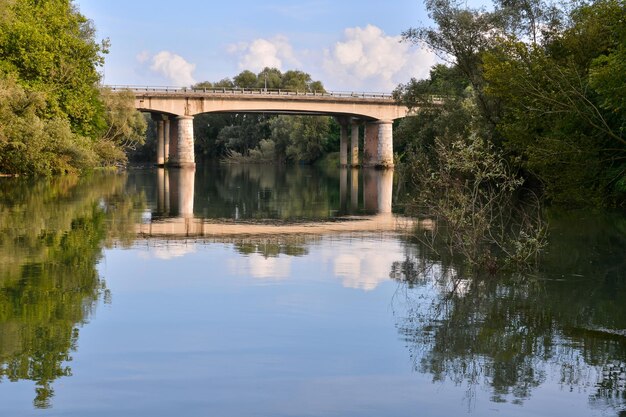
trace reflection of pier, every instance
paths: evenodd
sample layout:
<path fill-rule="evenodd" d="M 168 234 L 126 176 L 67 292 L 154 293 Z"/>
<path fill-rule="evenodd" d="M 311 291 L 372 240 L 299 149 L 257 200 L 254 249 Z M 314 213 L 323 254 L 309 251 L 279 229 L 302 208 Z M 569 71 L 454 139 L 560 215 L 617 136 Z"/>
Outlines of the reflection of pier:
<path fill-rule="evenodd" d="M 184 168 L 167 170 L 160 167 L 157 172 L 157 185 L 158 189 L 157 198 L 157 211 L 156 215 L 159 217 L 177 217 L 188 218 L 193 217 L 194 199 L 195 168 Z"/>
<path fill-rule="evenodd" d="M 393 170 L 360 169 L 340 168 L 340 200 L 341 212 L 346 213 L 354 213 L 358 211 L 359 205 L 359 201 L 360 177 L 362 177 L 362 183 L 363 207 L 366 213 L 376 214 L 391 213 L 392 209 Z"/>
<path fill-rule="evenodd" d="M 137 226 L 137 233 L 147 236 L 198 237 L 259 236 L 302 235 L 317 235 L 329 233 L 378 232 L 405 230 L 413 226 L 414 222 L 409 219 L 391 215 L 392 204 L 393 170 L 355 169 L 341 168 L 339 172 L 340 217 L 330 218 L 326 221 L 305 222 L 267 221 L 236 222 L 231 220 L 202 219 L 193 216 L 194 204 L 195 168 L 157 170 L 157 211 L 149 222 Z M 363 213 L 362 208 L 367 215 L 353 215 Z"/>

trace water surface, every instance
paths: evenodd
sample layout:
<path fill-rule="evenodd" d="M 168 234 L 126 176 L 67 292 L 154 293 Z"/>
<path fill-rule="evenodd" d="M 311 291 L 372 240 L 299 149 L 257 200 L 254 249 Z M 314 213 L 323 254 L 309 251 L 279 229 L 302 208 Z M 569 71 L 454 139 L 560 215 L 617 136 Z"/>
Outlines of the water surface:
<path fill-rule="evenodd" d="M 0 182 L 0 416 L 207 416 L 441 416 L 460 415 L 555 416 L 617 416 L 626 414 L 626 223 L 621 215 L 597 212 L 549 213 L 551 242 L 539 272 L 529 276 L 500 276 L 471 281 L 457 276 L 455 265 L 445 263 L 389 223 L 378 220 L 379 229 L 341 231 L 292 228 L 390 218 L 396 193 L 393 176 L 377 171 L 318 170 L 302 167 L 200 166 L 194 171 L 131 170 L 128 174 L 34 183 L 5 179 Z M 280 234 L 259 232 L 258 225 L 283 228 Z M 206 225 L 229 225 L 228 233 L 218 233 Z"/>

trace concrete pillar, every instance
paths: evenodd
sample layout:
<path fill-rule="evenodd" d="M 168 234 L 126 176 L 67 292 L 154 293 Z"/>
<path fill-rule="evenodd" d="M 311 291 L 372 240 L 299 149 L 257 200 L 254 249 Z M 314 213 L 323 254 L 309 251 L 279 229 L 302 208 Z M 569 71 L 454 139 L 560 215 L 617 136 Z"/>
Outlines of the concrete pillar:
<path fill-rule="evenodd" d="M 163 146 L 164 150 L 164 163 L 168 163 L 170 157 L 169 153 L 170 145 L 170 138 L 171 132 L 170 121 L 169 117 L 165 116 L 164 117 L 164 142 Z"/>
<path fill-rule="evenodd" d="M 353 120 L 351 126 L 351 167 L 355 167 L 359 166 L 359 123 L 355 120 Z"/>
<path fill-rule="evenodd" d="M 176 156 L 171 155 L 170 161 L 171 161 L 170 165 L 177 167 L 195 167 L 193 124 L 193 116 L 179 116 L 176 118 L 177 130 Z"/>
<path fill-rule="evenodd" d="M 348 145 L 348 131 L 347 124 L 343 123 L 340 126 L 340 142 L 339 161 L 340 167 L 346 167 L 348 163 L 347 157 Z"/>
<path fill-rule="evenodd" d="M 173 165 L 174 161 L 178 160 L 178 124 L 177 120 L 173 119 L 170 121 L 169 154 L 168 161 L 168 165 Z"/>
<path fill-rule="evenodd" d="M 156 162 L 157 166 L 163 166 L 165 161 L 164 156 L 164 122 L 160 115 L 156 117 L 159 117 L 155 121 L 157 131 L 156 137 L 157 141 L 156 146 L 157 155 L 156 158 Z"/>
<path fill-rule="evenodd" d="M 385 120 L 380 120 L 366 123 L 364 144 L 363 161 L 363 166 L 372 166 L 382 168 L 391 168 L 394 166 L 393 159 L 393 136 L 392 132 L 393 122 Z"/>
<path fill-rule="evenodd" d="M 384 168 L 393 168 L 394 164 L 393 155 L 393 121 L 382 120 L 377 122 L 378 126 L 378 136 L 377 157 L 376 166 Z"/>
<path fill-rule="evenodd" d="M 195 175 L 195 167 L 184 167 L 186 168 L 173 169 L 169 170 L 170 196 L 170 214 L 174 216 L 185 218 L 189 218 L 193 217 L 194 199 Z"/>

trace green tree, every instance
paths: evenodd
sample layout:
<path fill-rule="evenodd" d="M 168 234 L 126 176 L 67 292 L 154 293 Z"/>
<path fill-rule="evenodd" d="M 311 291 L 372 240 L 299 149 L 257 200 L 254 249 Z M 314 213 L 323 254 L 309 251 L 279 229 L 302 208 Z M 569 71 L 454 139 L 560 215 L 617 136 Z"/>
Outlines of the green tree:
<path fill-rule="evenodd" d="M 325 144 L 328 140 L 330 131 L 330 117 L 306 116 L 280 116 L 270 121 L 271 137 L 275 144 L 277 154 L 284 155 L 289 160 L 297 162 L 312 163 L 321 157 L 324 151 Z"/>
<path fill-rule="evenodd" d="M 621 22 L 626 9 L 623 3 L 607 0 L 574 9 L 571 15 L 571 26 L 566 28 L 558 38 L 545 45 L 529 44 L 513 38 L 501 39 L 497 47 L 484 55 L 484 73 L 488 83 L 487 92 L 501 101 L 505 105 L 498 127 L 509 149 L 522 156 L 524 167 L 543 182 L 548 196 L 555 201 L 583 204 L 601 204 L 605 198 L 626 192 L 625 164 L 626 140 L 624 136 L 624 114 L 614 105 L 620 103 L 620 88 L 612 89 L 610 80 L 602 75 L 607 62 L 612 71 L 620 68 L 620 46 L 624 30 Z"/>
<path fill-rule="evenodd" d="M 280 70 L 276 68 L 272 68 L 266 67 L 257 75 L 257 87 L 262 88 L 266 88 L 275 90 L 281 88 L 281 86 L 283 75 Z"/>
<path fill-rule="evenodd" d="M 103 64 L 103 56 L 108 50 L 108 41 L 99 44 L 94 40 L 95 30 L 92 22 L 79 13 L 75 5 L 69 0 L 36 1 L 32 0 L 15 0 L 11 6 L 12 18 L 0 24 L 0 73 L 16 75 L 19 83 L 29 90 L 41 92 L 46 103 L 38 115 L 48 119 L 56 117 L 69 119 L 73 133 L 95 138 L 104 127 L 104 111 L 97 85 L 101 77 L 96 69 Z"/>
<path fill-rule="evenodd" d="M 147 123 L 143 115 L 134 108 L 134 95 L 131 91 L 121 92 L 113 92 L 104 88 L 101 92 L 106 110 L 106 121 L 107 129 L 99 139 L 96 144 L 96 151 L 100 156 L 102 161 L 108 163 L 125 162 L 127 158 L 125 151 L 132 151 L 145 142 Z"/>
<path fill-rule="evenodd" d="M 248 70 L 244 70 L 233 78 L 234 85 L 239 88 L 253 88 L 257 86 L 258 82 L 257 75 L 252 72 Z"/>

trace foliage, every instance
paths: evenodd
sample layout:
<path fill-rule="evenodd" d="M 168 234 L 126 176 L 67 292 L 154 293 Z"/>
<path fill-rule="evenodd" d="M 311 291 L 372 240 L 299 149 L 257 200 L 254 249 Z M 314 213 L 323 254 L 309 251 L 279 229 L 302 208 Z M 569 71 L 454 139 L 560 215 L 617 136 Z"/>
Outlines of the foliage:
<path fill-rule="evenodd" d="M 147 125 L 145 118 L 141 113 L 137 112 L 134 106 L 134 94 L 129 91 L 118 93 L 114 93 L 107 89 L 102 89 L 101 91 L 105 106 L 107 110 L 106 118 L 108 130 L 100 137 L 113 142 L 122 149 L 134 149 L 139 145 L 144 144 Z"/>
<path fill-rule="evenodd" d="M 428 0 L 426 5 L 436 26 L 410 29 L 404 33 L 405 40 L 415 43 L 425 43 L 447 60 L 450 66 L 434 66 L 429 79 L 402 84 L 396 91 L 396 99 L 414 109 L 424 123 L 420 124 L 408 119 L 402 122 L 397 136 L 402 154 L 423 151 L 432 154 L 435 140 L 445 142 L 450 135 L 482 137 L 502 152 L 508 163 L 514 166 L 552 202 L 573 204 L 603 204 L 624 200 L 626 196 L 626 153 L 624 97 L 624 80 L 626 32 L 624 22 L 626 7 L 621 0 L 603 0 L 588 4 L 547 3 L 537 0 L 514 1 L 494 0 L 494 9 L 490 11 L 467 8 L 452 0 Z M 438 110 L 424 106 L 433 94 L 442 96 L 444 103 Z"/>
<path fill-rule="evenodd" d="M 319 158 L 323 152 L 335 150 L 338 146 L 338 127 L 327 118 L 296 118 L 290 121 L 272 114 L 207 113 L 198 115 L 194 119 L 194 131 L 196 154 L 211 158 L 225 158 L 231 162 L 267 162 L 272 160 L 312 162 Z M 309 74 L 296 70 L 290 70 L 283 73 L 276 68 L 267 67 L 257 74 L 246 69 L 231 79 L 227 78 L 216 83 L 204 82 L 196 84 L 192 88 L 252 88 L 274 90 L 281 89 L 311 92 L 325 92 L 323 85 L 320 81 L 313 81 Z M 274 143 L 274 149 L 269 153 L 269 143 Z"/>
<path fill-rule="evenodd" d="M 412 211 L 433 220 L 435 227 L 432 231 L 424 231 L 421 237 L 435 249 L 448 251 L 447 255 L 462 258 L 471 272 L 488 270 L 492 273 L 507 265 L 515 265 L 517 269 L 535 265 L 539 254 L 545 243 L 545 229 L 538 212 L 538 206 L 521 204 L 515 197 L 525 181 L 513 172 L 501 153 L 496 150 L 493 145 L 481 138 L 471 136 L 466 139 L 458 139 L 447 145 L 437 140 L 435 144 L 435 158 L 430 160 L 414 158 L 411 162 L 410 172 L 418 193 L 411 206 Z"/>
<path fill-rule="evenodd" d="M 55 118 L 68 118 L 72 131 L 80 135 L 95 137 L 104 126 L 104 113 L 97 86 L 100 77 L 97 68 L 103 64 L 103 54 L 107 52 L 108 45 L 106 41 L 100 44 L 94 41 L 95 30 L 91 21 L 85 18 L 69 0 L 40 1 L 26 0 L 16 0 L 11 7 L 12 19 L 0 25 L 0 74 L 13 74 L 26 89 L 41 93 L 46 105 L 39 110 L 39 116 L 46 119 Z"/>
<path fill-rule="evenodd" d="M 38 115 L 45 112 L 46 104 L 42 94 L 28 91 L 18 84 L 14 78 L 0 79 L 0 170 L 6 174 L 47 175 L 72 172 L 93 166 L 98 159 L 92 143 L 89 139 L 72 132 L 69 120 L 63 117 L 43 118 Z"/>
<path fill-rule="evenodd" d="M 317 116 L 279 116 L 270 122 L 271 136 L 275 144 L 278 153 L 285 155 L 287 159 L 295 162 L 312 163 L 321 157 L 324 151 L 324 146 L 329 136 L 330 128 L 330 118 Z"/>
<path fill-rule="evenodd" d="M 132 100 L 126 95 L 100 91 L 98 84 L 100 77 L 98 70 L 108 49 L 108 40 L 98 44 L 94 39 L 95 30 L 91 21 L 84 17 L 70 0 L 37 1 L 29 0 L 0 0 L 0 8 L 3 17 L 0 21 L 0 172 L 13 175 L 22 174 L 35 176 L 79 172 L 101 165 L 108 165 L 125 161 L 124 151 L 141 142 L 144 129 L 140 114 L 132 107 Z"/>

